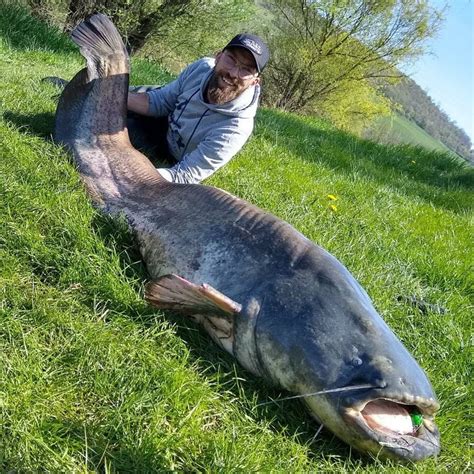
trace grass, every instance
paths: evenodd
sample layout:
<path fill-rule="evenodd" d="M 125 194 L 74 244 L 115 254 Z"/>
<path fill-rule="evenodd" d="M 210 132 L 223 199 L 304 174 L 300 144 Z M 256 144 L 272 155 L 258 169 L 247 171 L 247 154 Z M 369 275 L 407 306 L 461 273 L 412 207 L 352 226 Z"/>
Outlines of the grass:
<path fill-rule="evenodd" d="M 378 120 L 372 133 L 379 136 L 384 142 L 395 143 L 403 143 L 422 147 L 431 150 L 442 152 L 449 152 L 453 153 L 448 147 L 441 142 L 430 135 L 415 123 L 396 113 L 389 117 L 384 117 Z"/>
<path fill-rule="evenodd" d="M 341 132 L 322 121 L 266 110 L 259 112 L 255 134 L 242 153 L 209 181 L 284 218 L 339 258 L 367 289 L 379 311 L 429 374 L 442 405 L 438 419 L 443 447 L 440 457 L 415 465 L 404 466 L 360 456 L 325 430 L 313 441 L 317 427 L 300 404 L 290 401 L 275 405 L 258 406 L 281 393 L 243 370 L 193 324 L 172 314 L 155 311 L 143 302 L 143 283 L 147 276 L 125 224 L 101 216 L 90 204 L 67 154 L 50 141 L 57 90 L 40 78 L 55 74 L 69 79 L 85 63 L 66 39 L 29 17 L 24 11 L 0 4 L 0 318 L 0 470 L 7 472 L 155 472 L 159 471 L 396 472 L 467 472 L 472 469 L 469 446 L 472 364 L 470 355 L 473 277 L 472 220 L 474 173 L 449 155 L 411 147 L 380 146 Z M 168 79 L 165 73 L 153 63 L 134 61 L 132 83 L 157 83 Z M 445 314 L 424 313 L 396 298 L 400 295 L 414 296 L 447 309 Z"/>

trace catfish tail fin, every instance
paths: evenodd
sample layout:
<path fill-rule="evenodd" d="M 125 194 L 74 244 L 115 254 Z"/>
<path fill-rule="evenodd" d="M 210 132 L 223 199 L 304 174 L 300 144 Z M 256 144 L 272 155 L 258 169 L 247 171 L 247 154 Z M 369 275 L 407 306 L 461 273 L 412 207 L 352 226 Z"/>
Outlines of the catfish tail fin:
<path fill-rule="evenodd" d="M 126 123 L 129 65 L 129 56 L 118 31 L 109 18 L 102 14 L 95 14 L 82 22 L 72 31 L 71 38 L 80 48 L 81 54 L 86 58 L 87 68 L 79 72 L 66 86 L 60 98 L 56 113 L 55 139 L 73 149 L 78 147 L 79 143 L 91 146 L 99 135 L 113 135 L 126 129 Z"/>
<path fill-rule="evenodd" d="M 111 71 L 106 67 L 106 63 L 113 62 L 114 64 L 121 63 L 125 66 L 125 70 L 119 71 L 122 73 L 129 73 L 129 56 L 127 51 L 118 31 L 112 22 L 106 15 L 98 13 L 91 16 L 79 24 L 71 33 L 71 38 L 79 47 L 82 55 L 86 58 L 88 65 L 88 70 L 90 77 L 95 71 L 98 77 L 103 77 L 116 71 Z M 112 60 L 111 56 L 113 56 L 113 61 L 107 61 L 107 59 Z"/>

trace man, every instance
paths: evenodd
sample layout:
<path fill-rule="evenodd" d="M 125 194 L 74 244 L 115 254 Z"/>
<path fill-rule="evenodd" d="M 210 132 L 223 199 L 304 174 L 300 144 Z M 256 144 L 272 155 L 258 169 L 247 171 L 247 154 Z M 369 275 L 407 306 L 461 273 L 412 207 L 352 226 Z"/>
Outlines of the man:
<path fill-rule="evenodd" d="M 179 75 L 177 79 L 164 87 L 151 90 L 145 93 L 130 92 L 128 98 L 128 110 L 141 115 L 156 117 L 168 117 L 167 122 L 166 144 L 170 155 L 178 162 L 170 168 L 158 168 L 158 172 L 168 181 L 180 183 L 198 183 L 209 176 L 228 162 L 245 144 L 252 132 L 260 93 L 260 75 L 269 58 L 269 52 L 265 43 L 257 36 L 249 34 L 239 34 L 232 39 L 223 50 L 213 58 L 203 58 L 191 64 Z"/>

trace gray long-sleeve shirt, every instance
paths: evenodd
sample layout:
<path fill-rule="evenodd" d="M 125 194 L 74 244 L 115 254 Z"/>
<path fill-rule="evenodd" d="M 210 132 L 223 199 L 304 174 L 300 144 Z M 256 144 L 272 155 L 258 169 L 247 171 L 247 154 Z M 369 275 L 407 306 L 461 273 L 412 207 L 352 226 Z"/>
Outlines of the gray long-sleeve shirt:
<path fill-rule="evenodd" d="M 172 82 L 160 89 L 148 91 L 150 114 L 156 116 L 169 116 L 169 125 L 167 140 L 170 151 L 178 163 L 171 168 L 159 169 L 160 174 L 169 181 L 181 183 L 198 183 L 209 176 L 226 163 L 239 151 L 252 133 L 260 92 L 259 85 L 251 86 L 232 101 L 219 105 L 206 103 L 204 99 L 206 88 L 214 68 L 215 60 L 211 58 L 203 58 L 191 64 Z"/>

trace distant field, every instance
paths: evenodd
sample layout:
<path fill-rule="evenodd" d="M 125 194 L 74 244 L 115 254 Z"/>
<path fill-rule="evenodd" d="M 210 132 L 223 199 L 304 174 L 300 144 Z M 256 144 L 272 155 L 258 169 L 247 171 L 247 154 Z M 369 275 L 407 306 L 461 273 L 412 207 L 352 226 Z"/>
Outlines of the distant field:
<path fill-rule="evenodd" d="M 441 142 L 435 139 L 415 123 L 396 113 L 389 117 L 380 118 L 373 128 L 372 136 L 384 143 L 403 144 L 409 144 L 423 147 L 429 150 L 453 152 Z"/>
<path fill-rule="evenodd" d="M 69 40 L 14 7 L 4 7 L 0 1 L 0 259 L 0 472 L 135 473 L 171 472 L 402 473 L 472 472 L 470 445 L 472 430 L 472 357 L 474 172 L 450 154 L 408 146 L 380 145 L 343 132 L 318 119 L 261 109 L 252 139 L 235 159 L 208 181 L 281 217 L 342 261 L 367 290 L 377 310 L 428 374 L 442 406 L 436 420 L 442 435 L 440 456 L 411 466 L 360 455 L 315 422 L 298 400 L 265 403 L 289 395 L 247 372 L 186 318 L 154 309 L 144 302 L 143 287 L 148 275 L 125 223 L 104 216 L 92 206 L 69 155 L 51 140 L 58 89 L 40 80 L 47 75 L 58 75 L 68 79 L 86 63 Z M 168 79 L 157 64 L 132 60 L 132 83 L 151 84 Z M 424 313 L 410 303 L 412 296 L 431 304 Z"/>

